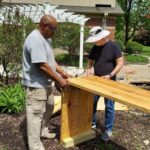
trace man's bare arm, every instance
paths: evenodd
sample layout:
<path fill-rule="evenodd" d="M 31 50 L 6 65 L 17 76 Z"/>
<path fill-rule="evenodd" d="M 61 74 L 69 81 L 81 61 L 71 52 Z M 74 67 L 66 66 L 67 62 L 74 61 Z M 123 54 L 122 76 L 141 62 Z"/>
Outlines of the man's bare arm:
<path fill-rule="evenodd" d="M 58 83 L 61 87 L 63 87 L 67 86 L 67 81 L 59 77 L 51 68 L 47 63 L 39 63 L 39 66 L 41 70 L 53 80 Z"/>

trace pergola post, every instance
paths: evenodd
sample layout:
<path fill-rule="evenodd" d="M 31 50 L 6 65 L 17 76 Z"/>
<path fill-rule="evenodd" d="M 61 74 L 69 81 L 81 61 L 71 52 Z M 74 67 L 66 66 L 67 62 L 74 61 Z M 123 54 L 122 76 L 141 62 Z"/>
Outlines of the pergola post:
<path fill-rule="evenodd" d="M 83 68 L 83 54 L 84 40 L 84 25 L 80 25 L 80 53 L 79 64 L 79 68 Z"/>
<path fill-rule="evenodd" d="M 102 28 L 105 29 L 107 25 L 107 24 L 106 20 L 107 22 L 108 12 L 106 12 L 105 11 L 104 16 L 102 20 Z"/>

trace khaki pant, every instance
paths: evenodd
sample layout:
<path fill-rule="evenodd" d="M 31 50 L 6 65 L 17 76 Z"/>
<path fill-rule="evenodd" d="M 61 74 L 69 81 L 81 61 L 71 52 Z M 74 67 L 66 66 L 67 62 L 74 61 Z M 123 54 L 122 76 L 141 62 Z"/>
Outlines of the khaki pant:
<path fill-rule="evenodd" d="M 27 126 L 28 140 L 29 150 L 45 150 L 42 143 L 40 138 L 42 129 L 46 128 L 50 119 L 51 115 L 53 111 L 54 103 L 53 89 L 52 88 L 40 89 L 27 87 L 26 90 L 26 110 L 27 122 Z"/>

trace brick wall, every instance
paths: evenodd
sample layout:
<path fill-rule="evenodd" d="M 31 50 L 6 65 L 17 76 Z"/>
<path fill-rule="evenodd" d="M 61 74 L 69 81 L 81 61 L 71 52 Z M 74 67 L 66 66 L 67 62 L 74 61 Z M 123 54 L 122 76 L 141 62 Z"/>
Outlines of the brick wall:
<path fill-rule="evenodd" d="M 110 31 L 110 39 L 113 40 L 115 39 L 115 28 L 116 24 L 115 17 L 111 17 L 111 16 L 107 18 L 106 25 L 106 29 Z M 95 26 L 102 26 L 102 18 L 92 18 L 86 22 L 86 26 L 92 27 Z"/>

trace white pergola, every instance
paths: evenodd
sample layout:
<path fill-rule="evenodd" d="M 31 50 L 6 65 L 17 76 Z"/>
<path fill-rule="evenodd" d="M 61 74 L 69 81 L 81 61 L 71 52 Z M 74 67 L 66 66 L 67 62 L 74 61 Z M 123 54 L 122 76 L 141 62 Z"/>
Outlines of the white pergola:
<path fill-rule="evenodd" d="M 57 19 L 58 22 L 69 22 L 77 24 L 81 25 L 80 26 L 80 53 L 79 64 L 79 68 L 83 68 L 83 54 L 84 36 L 84 28 L 85 22 L 90 18 L 87 18 L 83 15 L 74 14 L 74 12 L 67 12 L 67 9 L 60 9 L 56 8 L 59 6 L 54 6 L 48 3 L 39 5 L 35 5 L 27 4 L 29 5 L 21 4 L 14 4 L 10 6 L 6 5 L 2 5 L 0 9 L 0 23 L 1 23 L 5 20 L 4 13 L 8 13 L 8 12 L 11 8 L 12 12 L 12 17 L 16 11 L 16 9 L 18 9 L 20 13 L 27 17 L 31 18 L 34 23 L 39 23 L 41 17 L 46 14 L 49 14 L 53 16 Z"/>

